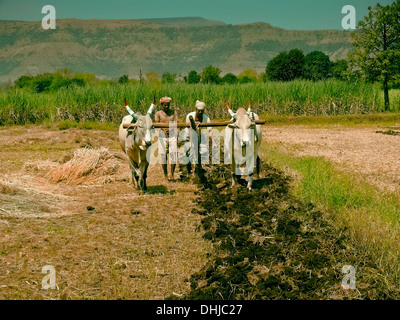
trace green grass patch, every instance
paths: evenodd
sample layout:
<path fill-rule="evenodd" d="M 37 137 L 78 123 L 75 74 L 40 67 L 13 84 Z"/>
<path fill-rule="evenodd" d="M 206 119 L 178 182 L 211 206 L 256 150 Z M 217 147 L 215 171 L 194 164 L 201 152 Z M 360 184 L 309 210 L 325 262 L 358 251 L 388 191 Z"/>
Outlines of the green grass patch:
<path fill-rule="evenodd" d="M 337 225 L 344 225 L 349 228 L 355 242 L 367 252 L 372 254 L 382 267 L 391 283 L 398 282 L 400 278 L 400 202 L 398 194 L 387 193 L 365 182 L 363 178 L 352 173 L 341 171 L 333 164 L 320 157 L 301 157 L 281 151 L 272 145 L 264 144 L 261 150 L 263 159 L 278 168 L 291 173 L 294 177 L 293 192 L 300 198 L 307 202 L 311 202 L 319 208 L 331 213 Z"/>
<path fill-rule="evenodd" d="M 330 208 L 337 212 L 346 211 L 352 209 L 359 209 L 370 213 L 385 219 L 390 222 L 398 224 L 400 220 L 400 202 L 397 195 L 384 193 L 377 188 L 367 184 L 360 178 L 358 179 L 351 174 L 342 172 L 335 168 L 333 164 L 325 160 L 321 157 L 299 157 L 278 151 L 275 147 L 263 145 L 262 150 L 266 160 L 281 168 L 287 167 L 301 174 L 301 178 L 296 183 L 295 192 L 304 199 L 318 205 Z"/>

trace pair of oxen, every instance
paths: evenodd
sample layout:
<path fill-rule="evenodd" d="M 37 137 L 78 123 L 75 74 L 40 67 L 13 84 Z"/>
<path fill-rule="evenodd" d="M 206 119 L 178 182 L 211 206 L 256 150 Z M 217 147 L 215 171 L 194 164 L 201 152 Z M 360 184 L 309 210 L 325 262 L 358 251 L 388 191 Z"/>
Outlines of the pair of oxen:
<path fill-rule="evenodd" d="M 262 140 L 262 133 L 260 125 L 256 125 L 255 121 L 259 119 L 258 115 L 251 111 L 250 105 L 247 111 L 243 108 L 239 108 L 235 114 L 227 104 L 228 111 L 231 117 L 231 121 L 227 125 L 225 129 L 224 142 L 225 161 L 232 164 L 232 187 L 237 183 L 237 176 L 248 175 L 248 181 L 247 188 L 251 191 L 253 179 L 253 172 L 255 167 L 258 177 L 260 169 L 260 159 L 258 155 L 258 150 Z M 145 115 L 133 112 L 125 102 L 125 106 L 130 114 L 124 117 L 119 128 L 119 139 L 122 149 L 128 157 L 132 174 L 132 182 L 140 190 L 147 190 L 146 180 L 149 163 L 147 153 L 152 144 L 152 134 L 155 130 L 151 116 L 154 107 L 153 103 Z M 239 166 L 244 162 L 246 166 L 245 170 Z M 238 156 L 242 159 L 237 162 Z M 206 125 L 212 126 L 212 122 Z M 126 125 L 131 126 L 128 129 Z"/>

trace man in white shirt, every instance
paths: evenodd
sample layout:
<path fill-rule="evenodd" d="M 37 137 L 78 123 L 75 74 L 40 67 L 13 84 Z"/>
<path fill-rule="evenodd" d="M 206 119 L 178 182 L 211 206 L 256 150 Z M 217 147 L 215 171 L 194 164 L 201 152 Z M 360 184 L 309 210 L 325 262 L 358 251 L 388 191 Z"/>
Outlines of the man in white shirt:
<path fill-rule="evenodd" d="M 198 161 L 196 153 L 198 148 L 196 144 L 200 138 L 199 144 L 201 161 L 203 163 L 208 160 L 208 156 L 209 152 L 208 143 L 209 142 L 208 136 L 211 136 L 211 127 L 207 127 L 208 132 L 209 130 L 209 135 L 205 136 L 203 132 L 197 139 L 191 138 L 191 132 L 188 127 L 184 131 L 186 157 L 188 157 L 189 161 L 187 164 L 188 175 L 190 175 L 192 171 L 192 163 Z M 190 124 L 190 117 L 193 117 L 196 125 L 200 123 L 211 123 L 210 118 L 204 112 L 205 107 L 205 103 L 197 100 L 195 105 L 196 111 L 189 113 L 186 117 L 186 122 Z"/>

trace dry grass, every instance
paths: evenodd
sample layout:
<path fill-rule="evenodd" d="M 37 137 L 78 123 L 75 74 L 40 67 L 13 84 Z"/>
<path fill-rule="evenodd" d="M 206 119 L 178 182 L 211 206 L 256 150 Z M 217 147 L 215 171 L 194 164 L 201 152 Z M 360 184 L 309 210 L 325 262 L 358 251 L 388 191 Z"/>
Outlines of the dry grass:
<path fill-rule="evenodd" d="M 128 163 L 119 147 L 117 132 L 90 131 L 73 129 L 63 131 L 32 127 L 27 130 L 16 128 L 0 131 L 0 147 L 6 146 L 0 154 L 0 175 L 7 177 L 1 181 L 5 193 L 0 194 L 0 299 L 163 299 L 166 295 L 183 294 L 189 289 L 186 279 L 206 263 L 208 255 L 212 251 L 211 244 L 202 239 L 202 233 L 195 231 L 201 218 L 191 213 L 195 197 L 193 184 L 179 181 L 165 183 L 160 166 L 149 166 L 148 193 L 138 193 L 130 182 L 130 172 Z M 44 276 L 41 272 L 42 267 L 49 264 L 56 268 L 56 290 L 42 290 L 41 283 Z M 59 182 L 50 181 L 46 174 L 60 170 L 69 178 Z M 94 149 L 82 149 L 89 141 Z M 113 177 L 108 183 L 102 179 Z"/>
<path fill-rule="evenodd" d="M 9 195 L 13 195 L 17 194 L 19 190 L 12 182 L 8 181 L 0 181 L 0 193 L 3 194 Z"/>
<path fill-rule="evenodd" d="M 65 181 L 72 184 L 79 185 L 77 184 L 95 182 L 104 177 L 112 175 L 117 171 L 120 166 L 120 158 L 118 158 L 110 152 L 108 148 L 102 147 L 98 149 L 80 148 L 74 151 L 71 159 L 59 166 L 50 170 L 46 176 L 51 182 L 56 182 Z"/>
<path fill-rule="evenodd" d="M 269 126 L 264 128 L 264 136 L 267 141 L 285 152 L 291 152 L 298 156 L 321 156 L 337 165 L 337 167 L 347 172 L 352 172 L 363 175 L 367 182 L 378 187 L 383 191 L 398 193 L 400 194 L 400 159 L 399 155 L 400 145 L 400 140 L 399 136 L 381 134 L 376 132 L 382 130 L 381 125 L 380 127 L 373 125 L 357 127 L 347 127 L 338 125 L 328 126 L 321 128 L 313 128 L 306 126 L 294 126 L 277 127 Z"/>

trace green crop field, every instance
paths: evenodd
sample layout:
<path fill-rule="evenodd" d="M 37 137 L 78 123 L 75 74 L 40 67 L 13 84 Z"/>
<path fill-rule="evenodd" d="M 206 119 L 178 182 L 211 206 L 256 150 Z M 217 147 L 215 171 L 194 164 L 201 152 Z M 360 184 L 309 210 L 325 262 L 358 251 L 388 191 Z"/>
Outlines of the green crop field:
<path fill-rule="evenodd" d="M 121 85 L 111 82 L 100 82 L 83 86 L 72 86 L 48 92 L 37 93 L 27 88 L 11 88 L 0 91 L 0 125 L 24 124 L 29 123 L 40 123 L 45 120 L 55 121 L 72 120 L 80 122 L 91 121 L 118 123 L 126 112 L 123 101 L 125 97 L 132 110 L 142 112 L 146 111 L 155 95 L 157 99 L 166 95 L 173 98 L 173 106 L 177 111 L 180 119 L 184 119 L 185 114 L 193 110 L 196 99 L 206 102 L 207 112 L 212 118 L 226 118 L 228 115 L 224 106 L 227 101 L 234 109 L 247 106 L 249 102 L 257 113 L 264 115 L 274 115 L 287 116 L 369 114 L 383 112 L 383 92 L 378 84 L 347 82 L 332 79 L 324 81 L 315 82 L 304 80 L 297 80 L 289 82 L 265 82 L 242 84 L 226 84 L 222 85 L 174 83 L 170 84 L 148 84 L 130 83 Z M 400 112 L 400 90 L 391 90 L 391 112 Z"/>

